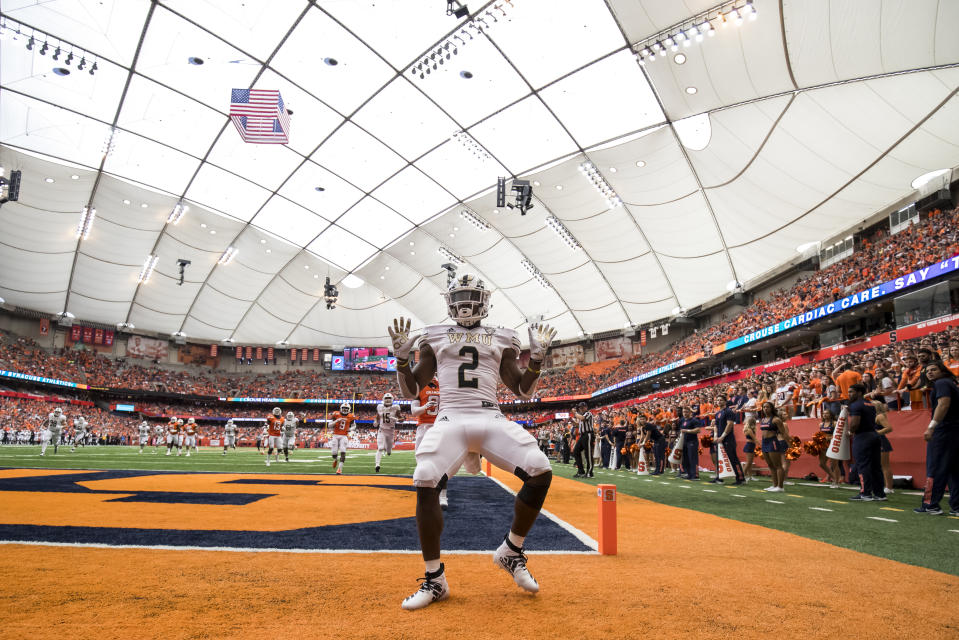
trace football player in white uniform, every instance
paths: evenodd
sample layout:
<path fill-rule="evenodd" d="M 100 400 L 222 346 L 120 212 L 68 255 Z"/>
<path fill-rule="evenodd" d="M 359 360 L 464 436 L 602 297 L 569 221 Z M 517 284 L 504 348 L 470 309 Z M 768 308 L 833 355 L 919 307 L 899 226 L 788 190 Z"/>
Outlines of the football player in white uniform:
<path fill-rule="evenodd" d="M 377 436 L 377 450 L 375 456 L 375 472 L 379 472 L 383 454 L 391 455 L 392 450 L 395 439 L 395 428 L 401 417 L 400 407 L 394 403 L 394 396 L 390 393 L 385 393 L 381 403 L 377 406 L 373 427 L 378 429 Z"/>
<path fill-rule="evenodd" d="M 439 413 L 416 450 L 416 468 L 413 477 L 417 492 L 416 520 L 427 575 L 419 589 L 402 602 L 403 609 L 418 609 L 449 597 L 449 589 L 440 555 L 440 540 L 444 517 L 439 502 L 439 493 L 470 453 L 481 454 L 499 468 L 515 474 L 524 482 L 515 499 L 513 520 L 503 542 L 493 554 L 493 562 L 511 574 L 515 583 L 528 592 L 538 592 L 539 586 L 528 570 L 523 543 L 541 509 L 552 478 L 550 463 L 533 438 L 522 426 L 506 419 L 500 411 L 496 391 L 500 380 L 519 397 L 527 400 L 533 396 L 544 357 L 556 332 L 546 325 L 532 324 L 529 328 L 530 361 L 525 371 L 519 368 L 520 340 L 515 330 L 480 326 L 480 321 L 488 315 L 490 291 L 474 276 L 466 275 L 453 279 L 445 295 L 452 324 L 426 326 L 419 340 L 419 362 L 414 370 L 409 363 L 414 340 L 410 336 L 410 320 L 398 319 L 388 328 L 397 361 L 398 381 L 403 396 L 414 399 L 436 374 L 443 395 Z"/>
<path fill-rule="evenodd" d="M 45 428 L 42 433 L 41 452 L 41 456 L 45 455 L 48 445 L 52 443 L 54 447 L 54 454 L 56 454 L 58 449 L 63 429 L 66 424 L 66 418 L 58 406 L 54 411 L 48 414 Z"/>
<path fill-rule="evenodd" d="M 77 446 L 86 446 L 86 442 L 88 430 L 88 424 L 83 416 L 79 416 L 74 421 L 74 440 L 71 452 L 75 452 Z"/>
<path fill-rule="evenodd" d="M 157 454 L 159 448 L 162 444 L 164 440 L 165 428 L 159 423 L 154 426 L 153 430 L 154 436 L 154 454 Z"/>
<path fill-rule="evenodd" d="M 144 445 L 145 447 L 148 443 L 151 429 L 146 420 L 142 420 L 138 428 L 139 436 L 139 454 L 143 453 Z"/>
<path fill-rule="evenodd" d="M 236 429 L 233 419 L 229 419 L 226 424 L 224 429 L 223 444 L 223 455 L 225 456 L 229 447 L 231 447 L 235 449 Z"/>
<path fill-rule="evenodd" d="M 295 445 L 296 428 L 298 420 L 292 411 L 291 411 L 286 414 L 286 419 L 283 425 L 283 431 L 282 444 L 286 462 L 289 463 L 289 452 Z"/>

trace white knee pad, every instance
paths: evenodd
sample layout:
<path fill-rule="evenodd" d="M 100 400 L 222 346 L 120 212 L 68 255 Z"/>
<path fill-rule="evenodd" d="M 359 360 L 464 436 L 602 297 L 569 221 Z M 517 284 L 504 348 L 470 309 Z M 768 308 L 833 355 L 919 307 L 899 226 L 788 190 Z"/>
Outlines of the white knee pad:
<path fill-rule="evenodd" d="M 436 488 L 444 474 L 436 465 L 433 461 L 429 460 L 418 461 L 413 476 L 414 487 L 423 487 Z"/>

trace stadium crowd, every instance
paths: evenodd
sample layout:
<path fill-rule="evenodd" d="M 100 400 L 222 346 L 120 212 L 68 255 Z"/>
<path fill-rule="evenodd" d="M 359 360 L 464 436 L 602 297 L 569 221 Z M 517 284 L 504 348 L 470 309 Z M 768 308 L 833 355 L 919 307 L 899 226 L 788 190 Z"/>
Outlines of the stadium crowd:
<path fill-rule="evenodd" d="M 601 388 L 669 363 L 700 353 L 711 355 L 714 347 L 752 331 L 775 323 L 858 291 L 912 272 L 925 265 L 959 254 L 959 208 L 946 212 L 935 210 L 916 224 L 894 235 L 882 230 L 862 239 L 861 246 L 849 257 L 801 278 L 788 288 L 774 291 L 765 299 L 757 298 L 737 315 L 704 328 L 656 353 L 644 353 L 624 360 L 615 367 L 596 375 L 583 365 L 564 371 L 544 374 L 539 383 L 540 395 L 560 395 L 583 392 L 577 390 Z"/>

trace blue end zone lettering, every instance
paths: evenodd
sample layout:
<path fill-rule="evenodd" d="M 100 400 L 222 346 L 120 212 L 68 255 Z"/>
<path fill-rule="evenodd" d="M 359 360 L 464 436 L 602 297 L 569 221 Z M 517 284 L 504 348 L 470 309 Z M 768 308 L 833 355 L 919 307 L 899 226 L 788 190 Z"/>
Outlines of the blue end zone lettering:
<path fill-rule="evenodd" d="M 88 544 L 126 546 L 161 546 L 275 550 L 404 551 L 417 552 L 419 548 L 415 517 L 408 517 L 283 530 L 162 529 L 158 528 L 32 525 L 0 523 L 0 541 Z M 453 477 L 449 483 L 450 506 L 445 517 L 442 546 L 445 551 L 490 552 L 499 545 L 512 520 L 514 496 L 486 477 Z M 88 489 L 76 483 L 118 478 L 176 474 L 181 472 L 105 471 L 0 479 L 0 491 L 21 491 L 108 494 L 130 494 L 106 502 L 175 503 L 238 507 L 275 495 L 251 493 L 196 493 L 176 491 L 102 491 Z M 539 516 L 525 547 L 532 551 L 590 553 L 595 550 L 551 518 Z M 223 484 L 316 486 L 316 500 L 323 500 L 340 486 L 382 488 L 400 491 L 414 491 L 415 487 L 396 484 L 336 484 L 319 477 L 315 480 L 288 478 L 248 478 L 227 480 Z M 370 518 L 376 518 L 375 504 L 370 504 Z M 379 494 L 388 500 L 390 492 Z M 246 527 L 256 524 L 244 521 Z M 390 483 L 391 477 L 381 479 Z M 238 511 L 238 520 L 244 516 Z"/>

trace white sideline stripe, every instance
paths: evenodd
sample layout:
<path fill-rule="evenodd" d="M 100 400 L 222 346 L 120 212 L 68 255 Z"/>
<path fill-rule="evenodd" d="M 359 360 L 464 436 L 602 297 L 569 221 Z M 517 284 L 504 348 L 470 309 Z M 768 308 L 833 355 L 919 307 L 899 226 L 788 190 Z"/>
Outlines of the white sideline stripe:
<path fill-rule="evenodd" d="M 575 552 L 580 554 L 598 553 L 598 544 L 599 543 L 577 528 L 559 518 L 547 510 L 541 509 L 540 513 L 548 518 L 593 550 L 590 552 Z M 490 476 L 485 476 L 510 494 L 516 496 L 515 492 L 502 482 Z"/>
<path fill-rule="evenodd" d="M 131 545 L 96 543 L 77 543 L 34 541 L 0 540 L 0 545 L 19 545 L 88 548 L 117 549 L 139 549 L 185 551 L 209 551 L 247 553 L 287 553 L 310 554 L 388 554 L 421 555 L 421 550 L 372 550 L 350 549 L 303 549 L 216 547 L 194 546 L 154 545 Z M 550 551 L 541 551 L 529 550 L 524 552 L 530 555 L 595 555 L 596 551 L 568 551 L 564 550 Z M 443 549 L 442 554 L 459 555 L 483 555 L 491 552 L 487 550 L 449 550 Z"/>
<path fill-rule="evenodd" d="M 898 522 L 898 520 L 880 517 L 870 516 L 869 515 L 868 519 L 871 519 L 879 521 L 888 522 L 894 522 L 892 523 Z"/>
<path fill-rule="evenodd" d="M 828 508 L 816 507 L 809 507 L 809 509 L 814 510 L 828 512 L 832 512 L 833 510 Z"/>
<path fill-rule="evenodd" d="M 779 504 L 784 504 L 784 502 L 775 500 L 767 499 L 766 498 L 766 502 L 770 503 Z"/>

